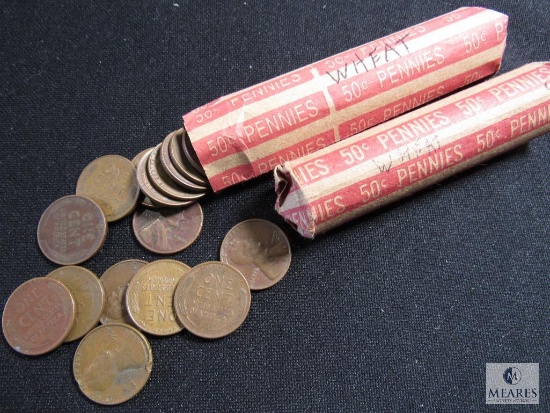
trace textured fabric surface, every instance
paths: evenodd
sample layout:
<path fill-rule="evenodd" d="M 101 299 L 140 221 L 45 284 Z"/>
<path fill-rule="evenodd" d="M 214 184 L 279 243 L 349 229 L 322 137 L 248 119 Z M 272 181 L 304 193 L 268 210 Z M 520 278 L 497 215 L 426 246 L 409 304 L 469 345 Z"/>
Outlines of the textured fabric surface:
<path fill-rule="evenodd" d="M 294 255 L 289 274 L 273 288 L 253 294 L 250 315 L 241 328 L 227 338 L 211 341 L 199 339 L 186 332 L 166 338 L 150 337 L 154 359 L 153 375 L 141 394 L 124 404 L 109 408 L 94 404 L 81 394 L 72 374 L 72 361 L 78 342 L 65 344 L 52 353 L 35 358 L 20 356 L 0 338 L 0 411 L 257 412 L 318 412 L 489 411 L 485 403 L 485 362 L 540 362 L 540 411 L 549 411 L 549 332 L 550 192 L 548 188 L 549 135 L 377 212 L 310 241 L 302 239 L 273 210 L 275 195 L 270 174 L 202 201 L 205 217 L 204 230 L 194 245 L 173 257 L 192 265 L 217 259 L 221 241 L 231 226 L 247 218 L 265 218 L 281 226 L 288 235 Z M 73 193 L 80 171 L 95 158 L 110 153 L 131 157 L 181 126 L 181 115 L 210 100 L 463 6 L 456 0 L 422 2 L 320 1 L 89 1 L 22 2 L 1 1 L 0 24 L 0 134 L 3 144 L 0 159 L 0 198 L 3 206 L 0 222 L 0 303 L 3 307 L 11 292 L 26 279 L 47 274 L 56 267 L 39 252 L 35 230 L 42 212 L 54 199 Z M 509 32 L 501 73 L 533 61 L 549 60 L 548 1 L 492 1 L 468 3 L 492 8 L 510 15 Z M 128 258 L 159 259 L 136 243 L 129 218 L 110 225 L 105 247 L 84 266 L 99 275 L 115 262 Z M 492 406 L 490 411 L 533 411 L 527 406 Z"/>

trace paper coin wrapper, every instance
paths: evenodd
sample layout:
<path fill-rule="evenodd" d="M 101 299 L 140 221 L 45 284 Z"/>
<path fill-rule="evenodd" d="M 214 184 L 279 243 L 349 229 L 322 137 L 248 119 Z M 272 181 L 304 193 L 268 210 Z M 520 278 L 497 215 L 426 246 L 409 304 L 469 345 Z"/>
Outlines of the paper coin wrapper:
<path fill-rule="evenodd" d="M 522 144 L 537 136 L 550 131 L 550 62 L 530 64 L 416 110 L 310 155 L 284 164 L 275 169 L 276 190 L 278 194 L 276 209 L 303 237 L 310 238 L 444 179 L 450 176 Z"/>
<path fill-rule="evenodd" d="M 508 19 L 506 15 L 485 8 L 465 7 L 406 29 L 216 100 L 183 116 L 185 128 L 214 192 L 270 171 L 277 165 L 317 151 L 482 78 L 498 71 L 505 46 Z"/>

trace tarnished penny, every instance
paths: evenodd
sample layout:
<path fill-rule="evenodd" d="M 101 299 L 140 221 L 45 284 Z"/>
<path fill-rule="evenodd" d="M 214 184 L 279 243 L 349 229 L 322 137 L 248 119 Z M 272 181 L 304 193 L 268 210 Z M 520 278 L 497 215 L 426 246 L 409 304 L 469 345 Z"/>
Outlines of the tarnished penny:
<path fill-rule="evenodd" d="M 127 312 L 125 302 L 125 295 L 128 284 L 136 273 L 148 263 L 142 260 L 132 259 L 119 262 L 107 269 L 99 279 L 105 289 L 106 301 L 104 309 L 100 319 L 101 324 L 122 323 L 132 324 L 132 322 Z"/>
<path fill-rule="evenodd" d="M 87 260 L 97 253 L 105 241 L 107 234 L 107 221 L 100 207 L 93 201 L 85 197 L 74 195 L 69 195 L 54 201 L 43 213 L 38 225 L 37 236 L 40 249 L 47 258 L 60 265 L 72 265 L 81 263 Z"/>
<path fill-rule="evenodd" d="M 64 342 L 74 323 L 76 311 L 75 303 L 69 291 L 63 284 L 56 280 L 44 277 L 38 277 L 27 281 L 19 286 L 10 296 L 5 306 L 2 319 L 2 326 L 5 339 L 11 347 L 20 353 L 27 355 L 38 355 L 46 353 L 56 348 Z"/>
<path fill-rule="evenodd" d="M 152 210 L 140 208 L 134 212 L 133 219 L 133 230 L 137 240 L 144 247 L 150 251 L 159 254 L 174 254 L 187 248 L 196 240 L 202 229 L 203 223 L 203 214 L 201 206 L 197 203 L 182 209 L 162 209 Z"/>
<path fill-rule="evenodd" d="M 203 191 L 201 192 L 193 192 L 186 188 L 188 190 L 184 190 L 169 177 L 164 170 L 161 163 L 159 154 L 160 152 L 161 146 L 160 144 L 152 150 L 149 155 L 147 169 L 151 182 L 155 188 L 166 196 L 170 198 L 182 201 L 188 201 L 197 200 L 205 195 L 205 189 L 201 187 L 197 187 L 196 191 Z"/>
<path fill-rule="evenodd" d="M 136 155 L 134 157 L 132 160 L 132 162 L 136 168 L 137 170 L 137 167 L 140 161 L 148 152 L 149 151 L 153 149 L 152 147 L 150 148 L 148 148 L 140 152 Z"/>
<path fill-rule="evenodd" d="M 105 300 L 105 293 L 103 287 L 98 278 L 94 273 L 82 267 L 76 266 L 66 266 L 55 269 L 46 276 L 59 281 L 68 288 L 75 301 L 76 309 L 76 316 L 75 323 L 65 340 L 65 342 L 73 341 L 81 338 L 96 326 L 103 311 Z"/>
<path fill-rule="evenodd" d="M 206 176 L 205 172 L 192 145 L 189 137 L 186 131 L 184 129 L 181 140 L 181 145 L 185 156 L 193 167 L 200 173 L 204 176 Z"/>
<path fill-rule="evenodd" d="M 95 402 L 106 405 L 113 405 L 125 402 L 135 396 L 146 384 L 152 371 L 153 361 L 151 346 L 146 338 L 134 328 L 126 324 L 110 324 L 97 327 L 85 336 L 77 348 L 73 361 L 73 373 L 82 393 Z"/>
<path fill-rule="evenodd" d="M 118 155 L 107 155 L 96 159 L 86 166 L 80 175 L 76 188 L 76 194 L 82 196 L 90 198 L 98 204 L 103 211 L 108 222 L 112 222 L 120 219 L 131 213 L 135 207 L 140 193 L 136 177 L 136 169 L 134 165 L 130 160 Z"/>
<path fill-rule="evenodd" d="M 142 191 L 150 200 L 156 204 L 167 207 L 181 207 L 189 205 L 193 203 L 193 201 L 180 201 L 167 197 L 161 193 L 152 185 L 148 175 L 147 168 L 148 160 L 151 150 L 144 155 L 138 164 L 137 173 L 138 183 Z"/>
<path fill-rule="evenodd" d="M 186 177 L 200 185 L 209 186 L 208 181 L 192 166 L 183 153 L 183 150 L 181 145 L 181 141 L 183 133 L 183 128 L 171 133 L 166 139 L 168 140 L 168 148 L 169 156 L 177 170 Z"/>
<path fill-rule="evenodd" d="M 259 219 L 251 219 L 238 224 L 229 231 L 222 242 L 220 253 L 221 261 L 231 265 L 238 269 L 246 278 L 252 291 L 269 288 L 281 280 L 288 270 L 291 262 L 291 253 L 289 241 L 283 231 L 277 226 L 271 222 Z"/>
<path fill-rule="evenodd" d="M 180 279 L 186 275 L 191 268 L 179 261 L 165 259 L 150 263 L 139 270 L 129 283 L 126 293 L 126 304 L 128 313 L 134 324 L 143 331 L 155 335 L 162 336 L 176 334 L 184 328 L 175 317 L 172 304 L 175 289 Z"/>
<path fill-rule="evenodd" d="M 167 136 L 161 144 L 158 156 L 160 160 L 161 166 L 165 173 L 178 185 L 184 188 L 194 191 L 207 191 L 207 186 L 201 183 L 196 183 L 195 181 L 188 178 L 180 172 L 175 166 L 169 154 L 170 141 L 175 132 L 173 132 Z"/>
<path fill-rule="evenodd" d="M 177 286 L 174 296 L 174 308 L 177 316 L 185 328 L 196 335 L 205 338 L 217 338 L 225 336 L 236 330 L 245 320 L 249 312 L 251 301 L 251 293 L 246 280 L 240 272 L 226 263 L 212 261 L 200 264 L 192 268 Z"/>

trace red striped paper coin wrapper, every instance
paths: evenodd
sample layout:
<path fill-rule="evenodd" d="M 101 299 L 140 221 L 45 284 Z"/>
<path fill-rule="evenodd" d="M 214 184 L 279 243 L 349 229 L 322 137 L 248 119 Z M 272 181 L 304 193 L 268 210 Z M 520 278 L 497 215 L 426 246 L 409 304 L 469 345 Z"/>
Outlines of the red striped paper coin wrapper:
<path fill-rule="evenodd" d="M 270 171 L 277 165 L 324 148 L 482 78 L 498 71 L 505 46 L 508 19 L 506 15 L 485 8 L 469 7 L 460 9 L 320 61 L 267 81 L 218 99 L 183 116 L 184 125 L 214 192 Z"/>
<path fill-rule="evenodd" d="M 276 209 L 303 237 L 310 238 L 440 181 L 450 176 L 522 144 L 535 137 L 550 131 L 550 62 L 530 64 L 448 97 L 368 130 L 311 155 L 286 163 L 275 170 L 276 190 L 278 194 Z"/>

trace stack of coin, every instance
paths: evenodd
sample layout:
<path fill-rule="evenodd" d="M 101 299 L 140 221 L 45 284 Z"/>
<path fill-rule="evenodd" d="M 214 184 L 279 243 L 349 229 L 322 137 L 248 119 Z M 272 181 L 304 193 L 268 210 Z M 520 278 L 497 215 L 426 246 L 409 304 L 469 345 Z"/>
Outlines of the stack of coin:
<path fill-rule="evenodd" d="M 160 144 L 137 155 L 134 161 L 137 165 L 137 179 L 142 192 L 147 197 L 142 203 L 148 207 L 168 207 L 172 208 L 189 206 L 206 195 L 210 189 L 208 181 L 185 132 L 183 128 L 169 133 Z"/>

